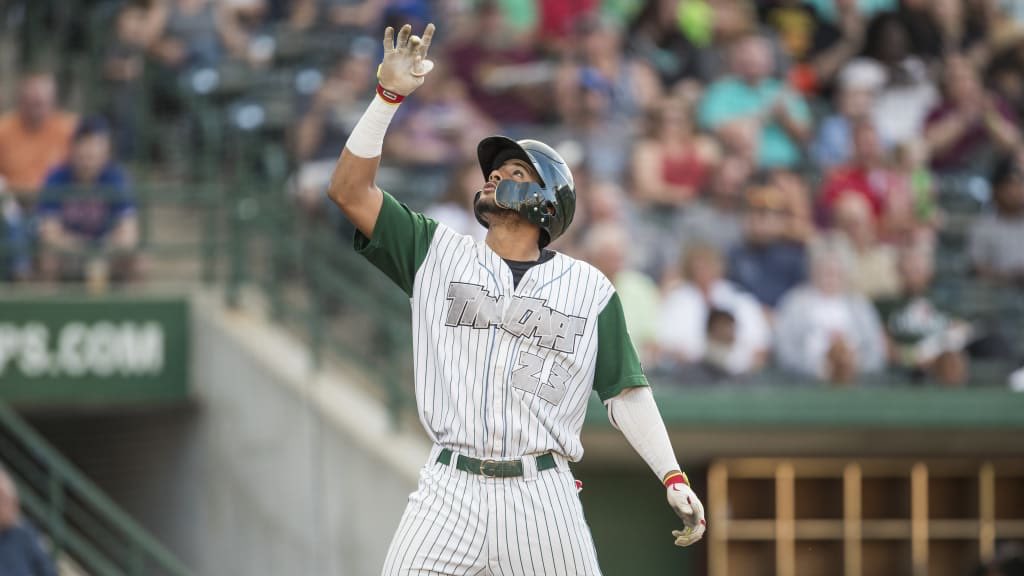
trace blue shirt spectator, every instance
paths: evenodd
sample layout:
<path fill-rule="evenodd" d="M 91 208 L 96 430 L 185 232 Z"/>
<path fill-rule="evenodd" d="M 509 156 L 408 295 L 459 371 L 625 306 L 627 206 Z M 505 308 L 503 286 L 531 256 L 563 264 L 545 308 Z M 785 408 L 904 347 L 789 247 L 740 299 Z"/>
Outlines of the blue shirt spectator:
<path fill-rule="evenodd" d="M 728 279 L 750 293 L 764 306 L 772 308 L 776 307 L 786 292 L 805 281 L 807 276 L 807 259 L 804 245 L 794 241 L 786 236 L 787 229 L 792 227 L 794 217 L 781 192 L 770 185 L 748 189 L 746 210 L 744 216 L 744 242 L 733 249 L 728 256 Z"/>
<path fill-rule="evenodd" d="M 0 467 L 0 573 L 4 576 L 56 576 L 55 567 L 42 545 L 40 537 L 30 523 L 21 517 L 20 506 L 17 487 L 4 469 Z"/>
<path fill-rule="evenodd" d="M 46 179 L 37 209 L 40 216 L 58 218 L 65 230 L 94 241 L 102 240 L 122 218 L 134 214 L 136 209 L 127 176 L 119 166 L 109 163 L 99 172 L 88 194 L 83 194 L 82 184 L 76 180 L 74 169 L 69 163 L 54 170 Z"/>
<path fill-rule="evenodd" d="M 772 308 L 776 307 L 784 294 L 806 279 L 806 252 L 804 246 L 791 242 L 785 241 L 761 245 L 747 243 L 736 248 L 729 254 L 729 279 L 753 295 L 761 304 Z"/>
<path fill-rule="evenodd" d="M 39 536 L 28 521 L 22 520 L 17 524 L 4 529 L 0 529 L 0 574 L 7 576 L 56 576 L 56 572 L 41 543 Z"/>
<path fill-rule="evenodd" d="M 731 75 L 711 84 L 700 103 L 698 110 L 698 119 L 701 126 L 712 131 L 723 140 L 727 148 L 755 157 L 760 168 L 795 167 L 802 159 L 801 145 L 811 136 L 810 111 L 803 99 L 778 79 L 770 76 L 774 66 L 771 46 L 761 37 L 753 36 L 739 42 L 732 55 Z"/>
<path fill-rule="evenodd" d="M 102 262 L 109 257 L 115 258 L 110 263 L 115 269 L 114 276 L 127 279 L 135 276 L 135 251 L 138 246 L 138 225 L 134 200 L 125 173 L 111 159 L 111 136 L 106 121 L 100 118 L 91 118 L 83 121 L 74 135 L 69 162 L 53 171 L 47 178 L 37 207 L 40 275 L 44 280 L 73 279 L 82 276 L 82 268 L 100 270 L 106 267 Z M 98 267 L 89 263 L 101 262 Z"/>

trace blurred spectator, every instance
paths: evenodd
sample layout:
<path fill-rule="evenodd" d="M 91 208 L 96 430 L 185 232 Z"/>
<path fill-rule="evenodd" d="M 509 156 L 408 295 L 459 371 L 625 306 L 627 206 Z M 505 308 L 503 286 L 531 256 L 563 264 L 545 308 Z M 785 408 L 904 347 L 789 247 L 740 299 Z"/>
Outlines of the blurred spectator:
<path fill-rule="evenodd" d="M 145 64 L 145 51 L 154 41 L 159 33 L 158 9 L 127 1 L 119 7 L 115 20 L 115 36 L 107 46 L 103 67 L 104 78 L 108 82 L 109 92 L 108 114 L 112 120 L 115 134 L 117 156 L 128 160 L 138 153 L 137 129 L 140 101 L 144 101 L 142 80 Z"/>
<path fill-rule="evenodd" d="M 856 291 L 873 300 L 894 297 L 900 290 L 900 278 L 897 267 L 897 254 L 893 247 L 878 242 L 877 227 L 872 215 L 870 206 L 863 196 L 855 194 L 848 194 L 841 197 L 837 202 L 834 209 L 834 222 L 836 229 L 844 235 L 852 249 L 852 262 L 853 266 L 850 270 L 850 284 Z"/>
<path fill-rule="evenodd" d="M 866 35 L 864 56 L 853 60 L 844 67 L 869 67 L 878 69 L 885 79 L 873 102 L 872 116 L 885 147 L 902 143 L 920 136 L 926 115 L 938 100 L 939 94 L 928 73 L 928 68 L 922 60 L 911 53 L 907 30 L 896 14 L 884 13 L 875 17 L 869 25 Z"/>
<path fill-rule="evenodd" d="M 919 243 L 934 244 L 935 236 L 941 222 L 941 218 L 935 196 L 935 179 L 928 167 L 926 144 L 921 141 L 913 141 L 897 146 L 892 157 L 892 169 L 897 179 L 897 184 L 890 188 L 887 199 L 881 241 L 899 245 L 906 245 Z"/>
<path fill-rule="evenodd" d="M 0 281 L 24 280 L 28 277 L 31 270 L 31 264 L 29 252 L 27 223 L 17 202 L 13 197 L 5 192 L 0 191 Z M 2 178 L 0 178 L 0 189 L 2 189 Z"/>
<path fill-rule="evenodd" d="M 435 69 L 431 75 L 431 83 L 425 83 L 417 92 L 417 98 L 411 99 L 400 108 L 395 119 L 396 128 L 392 130 L 386 142 L 388 157 L 406 166 L 431 168 L 453 166 L 463 159 L 475 157 L 477 143 L 483 138 L 496 132 L 498 128 L 487 116 L 480 112 L 469 98 L 465 86 L 461 81 L 446 74 L 446 68 Z"/>
<path fill-rule="evenodd" d="M 964 385 L 967 375 L 967 358 L 964 352 L 971 332 L 970 325 L 938 309 L 929 296 L 929 292 L 934 274 L 934 256 L 929 246 L 922 244 L 904 249 L 900 254 L 899 265 L 903 289 L 901 295 L 877 303 L 890 340 L 890 362 L 916 378 L 928 376 L 945 385 L 954 386 Z"/>
<path fill-rule="evenodd" d="M 573 137 L 583 144 L 588 167 L 597 177 L 621 181 L 629 166 L 630 156 L 629 146 L 634 135 L 634 119 L 641 116 L 660 99 L 662 91 L 659 79 L 650 65 L 623 52 L 621 32 L 610 23 L 591 16 L 578 23 L 574 61 L 563 64 L 554 80 L 554 86 L 557 110 Z"/>
<path fill-rule="evenodd" d="M 222 3 L 214 0 L 166 0 L 156 3 L 157 39 L 151 48 L 153 56 L 164 65 L 175 70 L 181 70 L 200 67 L 217 67 L 223 60 L 226 53 L 242 59 L 247 53 L 248 39 L 236 19 L 236 15 Z"/>
<path fill-rule="evenodd" d="M 465 37 L 457 38 L 448 46 L 447 55 L 435 59 L 447 63 L 455 76 L 467 87 L 471 100 L 489 117 L 502 123 L 508 132 L 511 127 L 534 124 L 539 120 L 545 107 L 551 110 L 550 102 L 545 100 L 546 92 L 543 88 L 550 82 L 554 73 L 553 67 L 539 59 L 533 44 L 509 32 L 497 0 L 483 0 L 475 7 L 477 19 Z M 511 136 L 518 136 L 513 130 Z"/>
<path fill-rule="evenodd" d="M 815 243 L 810 250 L 810 282 L 791 291 L 781 300 L 775 319 L 775 353 L 778 364 L 782 369 L 835 384 L 851 384 L 859 375 L 880 372 L 885 366 L 885 337 L 877 312 L 866 298 L 849 288 L 852 257 L 844 241 L 839 237 L 831 237 Z"/>
<path fill-rule="evenodd" d="M 631 56 L 624 49 L 622 31 L 614 23 L 592 16 L 579 21 L 576 26 L 575 53 L 571 55 L 578 61 L 579 74 L 575 78 L 593 77 L 593 82 L 607 86 L 611 94 L 610 114 L 615 117 L 633 118 L 654 106 L 662 95 L 662 86 L 652 66 L 645 61 Z M 572 105 L 572 101 L 559 103 L 563 110 Z"/>
<path fill-rule="evenodd" d="M 793 167 L 801 162 L 801 147 L 811 136 L 810 113 L 803 99 L 771 75 L 774 67 L 771 48 L 766 39 L 756 35 L 751 35 L 737 42 L 730 51 L 730 75 L 711 84 L 703 97 L 698 112 L 701 126 L 712 130 L 729 149 L 757 160 L 757 165 L 762 168 Z"/>
<path fill-rule="evenodd" d="M 465 161 L 457 168 L 453 172 L 449 180 L 448 189 L 439 202 L 432 205 L 424 211 L 425 215 L 447 226 L 459 234 L 468 235 L 479 241 L 484 240 L 487 229 L 477 221 L 473 208 L 475 198 L 483 183 L 479 165 L 475 159 Z"/>
<path fill-rule="evenodd" d="M 541 6 L 534 0 L 498 0 L 496 4 L 502 12 L 502 16 L 507 30 L 519 38 L 526 39 L 536 37 L 541 18 Z M 472 8 L 472 4 L 466 4 L 460 8 L 467 11 Z"/>
<path fill-rule="evenodd" d="M 788 215 L 788 221 L 784 231 L 784 237 L 794 242 L 805 243 L 816 234 L 812 204 L 806 178 L 795 171 L 783 169 L 775 169 L 764 173 L 759 177 L 763 182 L 781 193 L 784 205 Z"/>
<path fill-rule="evenodd" d="M 605 223 L 622 224 L 628 223 L 633 216 L 633 208 L 621 186 L 612 181 L 606 180 L 598 180 L 586 187 L 582 188 L 577 184 L 577 189 L 583 189 L 587 190 L 587 203 L 578 205 L 575 222 L 582 217 L 581 222 L 588 226 Z M 586 170 L 581 171 L 585 176 Z M 574 177 L 577 172 L 573 170 Z"/>
<path fill-rule="evenodd" d="M 611 281 L 621 300 L 627 328 L 633 342 L 644 361 L 651 360 L 654 349 L 655 333 L 658 322 L 660 294 L 656 285 L 649 277 L 628 267 L 627 259 L 630 242 L 628 231 L 623 226 L 612 223 L 603 223 L 590 228 L 584 237 L 583 243 L 584 257 Z"/>
<path fill-rule="evenodd" d="M 31 523 L 21 516 L 20 505 L 17 487 L 4 469 L 0 467 L 0 574 L 7 576 L 56 576 L 57 572 L 52 560 L 44 548 L 40 537 Z"/>
<path fill-rule="evenodd" d="M 681 0 L 678 4 L 677 20 L 691 42 L 705 49 L 700 52 L 703 70 L 707 75 L 700 78 L 702 82 L 707 83 L 717 80 L 727 73 L 731 56 L 727 49 L 749 36 L 756 33 L 759 27 L 755 7 L 749 0 Z M 769 42 L 773 54 L 781 54 L 781 48 Z"/>
<path fill-rule="evenodd" d="M 966 2 L 962 0 L 902 0 L 898 13 L 907 30 L 913 52 L 930 61 L 940 61 L 951 54 L 964 53 L 975 66 L 983 66 L 989 55 L 988 43 L 989 25 L 995 14 L 995 4 L 987 0 L 982 0 Z"/>
<path fill-rule="evenodd" d="M 835 206 L 842 197 L 851 194 L 861 196 L 868 202 L 876 225 L 881 225 L 890 192 L 896 187 L 904 184 L 897 174 L 888 167 L 883 149 L 874 122 L 865 119 L 856 122 L 853 127 L 853 156 L 848 164 L 836 167 L 828 173 L 823 183 L 819 199 L 819 220 L 827 226 L 835 222 Z"/>
<path fill-rule="evenodd" d="M 757 29 L 751 4 L 743 0 L 716 0 L 713 7 L 705 0 L 652 0 L 644 3 L 628 27 L 629 50 L 653 66 L 665 87 L 672 93 L 687 84 L 704 84 L 724 75 L 724 58 L 720 48 Z"/>
<path fill-rule="evenodd" d="M 40 254 L 40 272 L 44 280 L 74 280 L 85 278 L 91 282 L 104 282 L 108 276 L 121 282 L 136 278 L 136 252 L 139 241 L 135 202 L 126 174 L 111 158 L 111 136 L 109 127 L 103 119 L 95 117 L 83 120 L 75 132 L 69 162 L 53 171 L 47 178 L 38 206 Z"/>
<path fill-rule="evenodd" d="M 765 363 L 770 345 L 770 328 L 761 307 L 753 297 L 724 279 L 724 264 L 721 256 L 715 249 L 705 245 L 693 245 L 685 253 L 682 268 L 686 282 L 672 289 L 665 297 L 658 318 L 656 337 L 659 363 L 670 366 L 698 363 L 705 359 L 708 349 L 708 318 L 713 310 L 721 310 L 729 313 L 735 320 L 735 337 L 731 347 L 725 353 L 719 348 L 715 348 L 718 367 L 729 374 L 744 374 L 760 369 Z"/>
<path fill-rule="evenodd" d="M 49 170 L 66 159 L 76 120 L 74 115 L 58 110 L 56 106 L 57 90 L 55 78 L 51 73 L 30 73 L 21 79 L 18 88 L 16 109 L 0 117 L 0 177 L 6 180 L 6 184 L 23 203 L 32 203 Z"/>
<path fill-rule="evenodd" d="M 760 19 L 777 32 L 787 55 L 794 61 L 795 65 L 789 76 L 791 85 L 805 93 L 810 93 L 830 84 L 840 67 L 860 51 L 866 26 L 865 18 L 858 8 L 855 0 L 837 0 L 834 5 L 837 12 L 835 23 L 823 19 L 811 3 L 804 0 L 763 0 L 759 3 Z"/>
<path fill-rule="evenodd" d="M 682 251 L 695 244 L 708 244 L 722 254 L 727 254 L 743 240 L 743 220 L 744 196 L 753 168 L 749 162 L 738 156 L 724 156 L 714 170 L 709 179 L 707 196 L 687 207 L 675 227 L 681 237 L 678 243 Z M 680 256 L 674 253 L 673 260 L 678 261 Z"/>
<path fill-rule="evenodd" d="M 986 75 L 987 82 L 998 95 L 1013 108 L 1018 119 L 1024 117 L 1024 33 L 1018 33 L 1009 39 L 996 51 Z M 1019 4 L 1024 8 L 1024 3 Z"/>
<path fill-rule="evenodd" d="M 684 81 L 695 82 L 710 79 L 715 75 L 710 60 L 707 45 L 709 38 L 702 44 L 691 41 L 684 32 L 681 19 L 679 15 L 679 0 L 652 0 L 642 3 L 642 8 L 630 24 L 627 35 L 631 52 L 648 62 L 656 71 L 663 85 L 672 89 Z"/>
<path fill-rule="evenodd" d="M 998 282 L 1024 283 L 1024 194 L 1024 160 L 1018 156 L 1005 155 L 997 161 L 991 177 L 995 214 L 984 215 L 972 225 L 969 235 L 969 255 L 974 271 L 982 278 Z"/>
<path fill-rule="evenodd" d="M 786 292 L 805 281 L 807 273 L 806 252 L 803 244 L 787 237 L 786 231 L 793 217 L 782 192 L 773 186 L 759 186 L 748 191 L 744 222 L 744 241 L 729 253 L 728 267 L 730 280 L 753 295 L 761 305 L 767 308 L 774 308 Z"/>
<path fill-rule="evenodd" d="M 351 130 L 359 120 L 372 93 L 375 53 L 368 50 L 353 50 L 335 63 L 313 96 L 300 101 L 298 107 L 302 113 L 292 137 L 292 154 L 299 168 L 292 180 L 292 189 L 304 210 L 311 212 L 318 212 L 324 204 L 324 191 Z"/>
<path fill-rule="evenodd" d="M 945 59 L 943 82 L 944 99 L 929 113 L 924 135 L 931 152 L 932 166 L 936 171 L 951 172 L 981 167 L 994 151 L 1003 152 L 1011 150 L 1021 143 L 1021 134 L 1016 125 L 1017 119 L 1012 109 L 1000 98 L 983 87 L 973 66 L 964 56 L 952 55 Z"/>
<path fill-rule="evenodd" d="M 646 135 L 634 143 L 631 173 L 634 181 L 633 192 L 635 199 L 641 203 L 674 207 L 685 206 L 702 193 L 719 155 L 716 142 L 695 132 L 691 110 L 678 98 L 671 98 L 663 101 L 648 112 Z"/>
<path fill-rule="evenodd" d="M 535 0 L 539 15 L 539 21 L 538 38 L 543 42 L 551 44 L 555 50 L 572 42 L 574 27 L 580 22 L 588 19 L 597 14 L 596 8 L 600 5 L 599 0 L 576 0 L 569 2 L 562 0 Z"/>
<path fill-rule="evenodd" d="M 610 86 L 593 73 L 568 67 L 564 71 L 568 79 L 557 83 L 556 89 L 560 94 L 557 99 L 563 102 L 572 100 L 573 104 L 562 109 L 570 115 L 564 117 L 555 133 L 558 138 L 571 140 L 579 143 L 586 168 L 595 179 L 619 182 L 624 180 L 630 164 L 630 150 L 634 132 L 631 119 L 623 116 L 613 116 L 612 109 L 614 95 Z M 573 76 L 578 70 L 581 75 L 577 81 Z"/>
<path fill-rule="evenodd" d="M 814 161 L 821 168 L 828 169 L 849 162 L 853 154 L 853 124 L 862 121 L 870 121 L 872 108 L 875 96 L 885 81 L 884 71 L 880 67 L 872 66 L 847 66 L 839 76 L 833 112 L 824 118 L 820 123 L 816 138 L 811 148 Z"/>
<path fill-rule="evenodd" d="M 378 28 L 383 19 L 385 10 L 388 6 L 388 0 L 293 0 L 291 18 L 291 23 L 294 28 L 303 29 L 311 27 L 326 25 L 337 29 L 342 32 L 364 32 L 369 29 Z M 415 29 L 421 29 L 423 25 L 417 25 Z M 393 2 L 394 5 L 402 2 Z"/>

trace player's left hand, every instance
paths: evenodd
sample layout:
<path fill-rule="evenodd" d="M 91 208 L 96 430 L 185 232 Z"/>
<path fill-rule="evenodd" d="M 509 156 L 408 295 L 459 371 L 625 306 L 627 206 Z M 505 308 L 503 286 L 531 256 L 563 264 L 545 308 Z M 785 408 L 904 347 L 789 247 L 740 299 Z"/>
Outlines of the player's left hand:
<path fill-rule="evenodd" d="M 702 537 L 706 529 L 706 523 L 703 506 L 696 494 L 687 483 L 680 481 L 668 485 L 666 489 L 668 503 L 676 513 L 683 521 L 685 527 L 681 530 L 674 530 L 672 533 L 675 538 L 675 545 L 683 547 L 689 546 L 699 541 Z"/>

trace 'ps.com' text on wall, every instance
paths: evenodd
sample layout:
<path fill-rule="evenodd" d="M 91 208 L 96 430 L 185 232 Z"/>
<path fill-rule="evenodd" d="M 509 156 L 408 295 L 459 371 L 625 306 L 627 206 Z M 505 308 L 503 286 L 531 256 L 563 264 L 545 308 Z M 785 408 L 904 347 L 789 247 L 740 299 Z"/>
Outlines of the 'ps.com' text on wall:
<path fill-rule="evenodd" d="M 182 400 L 187 394 L 188 354 L 188 316 L 186 300 L 121 299 L 112 297 L 101 299 L 0 299 L 0 398 L 14 403 L 29 404 L 106 404 Z"/>

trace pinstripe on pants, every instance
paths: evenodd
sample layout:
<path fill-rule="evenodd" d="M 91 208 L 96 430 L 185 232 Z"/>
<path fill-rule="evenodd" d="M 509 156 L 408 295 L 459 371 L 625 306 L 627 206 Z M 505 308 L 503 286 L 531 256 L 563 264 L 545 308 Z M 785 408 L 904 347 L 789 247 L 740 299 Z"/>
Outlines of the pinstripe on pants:
<path fill-rule="evenodd" d="M 436 445 L 427 464 L 422 470 L 417 490 L 412 494 L 388 553 L 382 574 L 386 576 L 464 575 L 513 576 L 551 575 L 600 576 L 593 543 L 577 493 L 573 477 L 563 458 L 558 459 L 558 468 L 537 473 L 531 457 L 524 458 L 526 474 L 518 478 L 488 478 L 461 471 L 435 461 L 440 450 Z"/>

